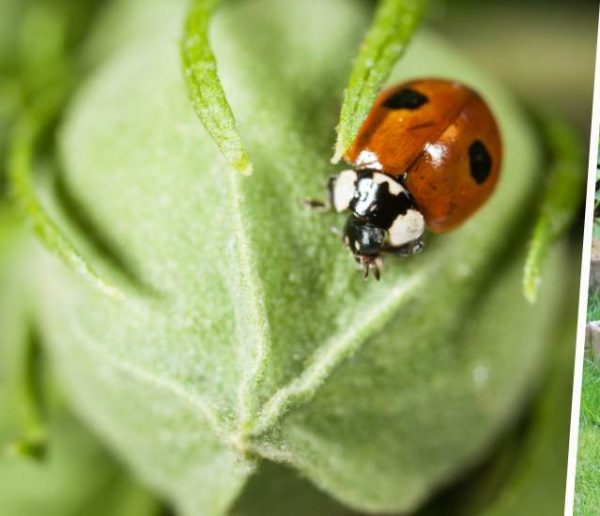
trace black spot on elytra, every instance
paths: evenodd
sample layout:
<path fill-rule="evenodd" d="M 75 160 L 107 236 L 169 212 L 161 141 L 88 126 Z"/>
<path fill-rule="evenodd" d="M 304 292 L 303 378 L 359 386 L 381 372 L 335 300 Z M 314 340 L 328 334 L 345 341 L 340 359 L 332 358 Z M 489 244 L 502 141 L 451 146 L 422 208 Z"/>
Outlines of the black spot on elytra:
<path fill-rule="evenodd" d="M 470 171 L 473 178 L 478 184 L 483 184 L 490 174 L 492 167 L 492 159 L 485 145 L 479 140 L 475 140 L 469 148 Z"/>
<path fill-rule="evenodd" d="M 414 110 L 419 108 L 429 100 L 428 97 L 410 88 L 403 88 L 403 89 L 394 93 L 385 100 L 382 106 L 391 109 L 405 109 Z"/>

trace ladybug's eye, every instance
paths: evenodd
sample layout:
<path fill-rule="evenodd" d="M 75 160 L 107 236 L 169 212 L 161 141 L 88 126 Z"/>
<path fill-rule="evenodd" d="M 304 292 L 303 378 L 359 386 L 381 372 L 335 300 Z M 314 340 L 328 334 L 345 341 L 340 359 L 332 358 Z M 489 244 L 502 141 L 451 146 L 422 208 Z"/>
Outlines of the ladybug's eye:
<path fill-rule="evenodd" d="M 483 184 L 491 172 L 492 164 L 492 159 L 485 145 L 480 140 L 476 140 L 469 148 L 469 158 L 471 175 L 477 184 Z"/>
<path fill-rule="evenodd" d="M 394 93 L 384 101 L 383 106 L 390 109 L 405 109 L 414 110 L 420 107 L 428 101 L 428 97 L 410 88 L 404 88 Z"/>

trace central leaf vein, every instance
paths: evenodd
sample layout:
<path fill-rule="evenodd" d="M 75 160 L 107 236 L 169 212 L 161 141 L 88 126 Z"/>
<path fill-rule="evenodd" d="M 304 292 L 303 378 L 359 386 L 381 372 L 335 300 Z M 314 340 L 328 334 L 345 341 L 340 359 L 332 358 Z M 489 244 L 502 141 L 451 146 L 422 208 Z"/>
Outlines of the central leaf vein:
<path fill-rule="evenodd" d="M 263 405 L 258 418 L 250 433 L 253 437 L 269 432 L 293 405 L 297 407 L 310 401 L 339 365 L 359 350 L 369 336 L 384 326 L 397 311 L 398 307 L 409 298 L 410 294 L 417 291 L 427 276 L 427 271 L 423 271 L 396 286 L 385 297 L 385 302 L 375 305 L 369 310 L 360 310 L 361 317 L 353 319 L 358 323 L 349 326 L 340 334 L 333 337 L 315 352 L 309 366 L 298 376 L 286 385 L 281 388 Z"/>

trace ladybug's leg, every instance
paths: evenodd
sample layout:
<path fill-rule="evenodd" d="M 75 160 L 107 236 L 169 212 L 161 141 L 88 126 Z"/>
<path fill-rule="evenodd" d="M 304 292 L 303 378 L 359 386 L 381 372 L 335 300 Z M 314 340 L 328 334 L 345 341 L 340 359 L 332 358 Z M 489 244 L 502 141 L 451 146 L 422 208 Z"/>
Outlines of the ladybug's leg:
<path fill-rule="evenodd" d="M 424 247 L 424 242 L 422 238 L 418 239 L 408 243 L 401 246 L 395 247 L 390 246 L 386 247 L 383 251 L 387 253 L 394 254 L 400 256 L 409 256 L 420 253 Z"/>
<path fill-rule="evenodd" d="M 379 256 L 355 256 L 355 259 L 359 266 L 364 278 L 368 279 L 370 271 L 372 271 L 374 276 L 377 281 L 379 281 L 381 276 L 381 270 L 383 266 L 383 262 Z"/>
<path fill-rule="evenodd" d="M 327 201 L 307 198 L 302 200 L 302 203 L 304 207 L 313 211 L 323 213 L 327 212 L 331 210 L 331 204 Z"/>
<path fill-rule="evenodd" d="M 335 199 L 336 185 L 339 174 L 335 174 L 329 177 L 327 184 L 327 189 L 328 195 L 326 200 L 310 199 L 304 199 L 303 203 L 305 207 L 314 211 L 323 213 L 330 211 L 335 208 L 334 199 Z"/>
<path fill-rule="evenodd" d="M 374 276 L 377 281 L 379 281 L 381 276 L 381 270 L 380 268 L 381 264 L 381 260 L 376 260 L 371 263 L 371 268 L 372 266 Z"/>
<path fill-rule="evenodd" d="M 357 177 L 357 171 L 350 169 L 341 172 L 330 177 L 327 184 L 328 197 L 327 201 L 309 199 L 305 199 L 303 203 L 307 208 L 322 212 L 333 210 L 337 212 L 343 212 L 349 209 L 351 201 L 355 195 L 355 189 Z"/>
<path fill-rule="evenodd" d="M 336 182 L 339 174 L 335 174 L 330 177 L 327 183 L 327 189 L 328 195 L 327 200 L 309 199 L 304 199 L 303 203 L 305 207 L 311 210 L 322 213 L 330 211 L 334 208 L 334 192 Z"/>

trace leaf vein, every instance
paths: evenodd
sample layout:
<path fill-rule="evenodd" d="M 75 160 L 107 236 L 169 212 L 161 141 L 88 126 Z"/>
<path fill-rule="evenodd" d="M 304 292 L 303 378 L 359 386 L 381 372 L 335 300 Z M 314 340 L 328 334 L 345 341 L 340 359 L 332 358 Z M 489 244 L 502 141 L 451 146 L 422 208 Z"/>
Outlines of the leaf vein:
<path fill-rule="evenodd" d="M 309 366 L 298 376 L 279 390 L 263 405 L 256 423 L 250 433 L 255 437 L 268 432 L 289 410 L 294 404 L 298 406 L 310 401 L 338 366 L 358 351 L 373 331 L 383 327 L 396 312 L 399 305 L 413 292 L 417 291 L 428 274 L 424 271 L 411 277 L 408 281 L 396 286 L 386 297 L 385 303 L 366 311 L 362 311 L 358 324 L 347 327 L 343 333 L 331 339 L 314 353 Z"/>

